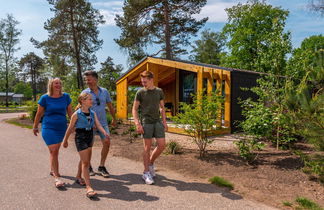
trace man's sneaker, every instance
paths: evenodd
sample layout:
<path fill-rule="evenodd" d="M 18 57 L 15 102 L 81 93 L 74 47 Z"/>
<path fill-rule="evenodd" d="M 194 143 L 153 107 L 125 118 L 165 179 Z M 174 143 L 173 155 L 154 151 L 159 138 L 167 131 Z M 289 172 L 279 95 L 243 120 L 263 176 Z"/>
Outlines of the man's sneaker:
<path fill-rule="evenodd" d="M 149 165 L 149 171 L 152 177 L 155 177 L 156 175 L 154 167 L 154 165 Z"/>
<path fill-rule="evenodd" d="M 142 177 L 146 184 L 150 185 L 154 183 L 154 181 L 150 173 L 151 172 L 144 172 Z"/>
<path fill-rule="evenodd" d="M 93 170 L 91 166 L 89 168 L 89 175 L 91 176 L 95 176 L 95 172 Z"/>
<path fill-rule="evenodd" d="M 105 166 L 99 166 L 98 169 L 98 174 L 106 178 L 108 178 L 110 175 L 106 169 Z"/>

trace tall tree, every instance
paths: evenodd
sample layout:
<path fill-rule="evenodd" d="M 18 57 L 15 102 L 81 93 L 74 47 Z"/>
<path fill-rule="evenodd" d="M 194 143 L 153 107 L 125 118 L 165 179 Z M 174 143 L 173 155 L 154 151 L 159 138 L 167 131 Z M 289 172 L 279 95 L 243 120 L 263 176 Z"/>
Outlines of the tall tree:
<path fill-rule="evenodd" d="M 29 53 L 22 57 L 19 63 L 21 69 L 23 74 L 25 74 L 31 81 L 31 85 L 33 92 L 33 100 L 36 101 L 37 89 L 37 85 L 39 81 L 39 79 L 41 75 L 41 71 L 44 66 L 44 60 L 40 57 L 36 55 L 32 52 Z"/>
<path fill-rule="evenodd" d="M 224 35 L 218 32 L 213 32 L 209 30 L 206 30 L 201 33 L 201 38 L 198 40 L 194 41 L 195 46 L 193 46 L 193 55 L 190 56 L 193 61 L 211 64 L 219 65 L 222 56 L 223 48 L 225 45 L 225 39 Z"/>
<path fill-rule="evenodd" d="M 114 97 L 116 94 L 116 83 L 117 79 L 121 76 L 121 71 L 123 70 L 122 65 L 116 65 L 113 63 L 113 59 L 109 56 L 108 57 L 105 61 L 106 62 L 101 63 L 101 69 L 99 70 L 100 82 L 101 85 L 107 88 L 112 95 Z"/>
<path fill-rule="evenodd" d="M 324 36 L 322 35 L 314 35 L 316 36 L 311 36 L 303 40 L 300 47 L 293 50 L 292 56 L 291 57 L 288 61 L 287 70 L 288 76 L 301 80 L 305 75 L 306 77 L 307 72 L 313 71 L 313 69 L 320 68 L 324 68 Z"/>
<path fill-rule="evenodd" d="M 6 83 L 5 87 L 6 91 L 6 107 L 8 107 L 8 98 L 9 82 L 9 78 L 10 64 L 14 59 L 13 55 L 15 51 L 19 50 L 19 46 L 18 48 L 17 45 L 19 42 L 19 38 L 18 38 L 22 31 L 16 28 L 19 23 L 13 16 L 8 14 L 6 19 L 1 19 L 0 22 L 0 59 L 3 59 L 5 64 L 5 75 Z"/>
<path fill-rule="evenodd" d="M 207 0 L 156 0 L 152 1 L 148 0 L 125 0 L 123 8 L 124 16 L 117 15 L 115 19 L 117 26 L 121 28 L 122 32 L 120 38 L 115 40 L 120 47 L 126 49 L 127 52 L 134 57 L 139 52 L 143 52 L 143 48 L 145 48 L 150 44 L 155 44 L 160 46 L 160 50 L 154 55 L 156 55 L 163 51 L 165 58 L 171 59 L 187 51 L 181 48 L 181 46 L 189 45 L 190 36 L 195 35 L 200 28 L 204 25 L 208 18 L 204 18 L 201 20 L 196 20 L 191 15 L 200 13 L 201 9 L 206 3 Z"/>
<path fill-rule="evenodd" d="M 94 53 L 101 48 L 104 41 L 98 38 L 99 33 L 98 26 L 105 22 L 102 15 L 100 15 L 99 11 L 93 8 L 89 2 L 85 0 L 48 0 L 49 4 L 54 7 L 50 9 L 55 13 L 54 17 L 46 21 L 44 28 L 49 32 L 49 37 L 46 41 L 38 42 L 32 38 L 32 40 L 37 47 L 43 48 L 44 53 L 47 57 L 54 56 L 48 61 L 57 63 L 64 62 L 68 63 L 76 68 L 77 76 L 77 84 L 79 89 L 83 87 L 82 69 L 91 68 L 98 61 Z"/>
<path fill-rule="evenodd" d="M 226 66 L 237 68 L 280 74 L 284 74 L 283 70 L 284 70 L 286 58 L 285 55 L 291 51 L 290 32 L 284 33 L 285 22 L 289 12 L 279 7 L 275 7 L 267 4 L 263 1 L 253 0 L 255 1 L 249 1 L 245 4 L 239 4 L 230 8 L 226 9 L 228 16 L 228 22 L 224 27 L 223 32 L 230 38 L 226 45 L 230 51 L 230 55 L 227 59 Z"/>

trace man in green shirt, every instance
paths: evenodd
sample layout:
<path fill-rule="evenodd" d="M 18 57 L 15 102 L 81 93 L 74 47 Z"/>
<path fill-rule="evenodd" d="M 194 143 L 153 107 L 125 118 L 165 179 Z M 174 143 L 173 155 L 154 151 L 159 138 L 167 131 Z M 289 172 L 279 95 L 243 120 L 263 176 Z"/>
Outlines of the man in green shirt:
<path fill-rule="evenodd" d="M 165 147 L 165 132 L 169 128 L 167 127 L 166 118 L 164 104 L 164 95 L 162 89 L 154 86 L 153 77 L 153 73 L 149 71 L 144 71 L 141 75 L 141 82 L 144 87 L 137 91 L 134 102 L 132 110 L 133 117 L 137 132 L 143 136 L 144 149 L 143 156 L 144 168 L 144 172 L 142 177 L 146 184 L 153 184 L 154 182 L 153 178 L 155 175 L 154 165 L 154 161 L 158 158 L 163 151 Z M 157 147 L 153 150 L 152 155 L 150 152 L 153 138 L 155 138 L 157 143 Z M 140 110 L 140 120 L 139 117 L 139 108 Z M 162 115 L 162 119 L 161 121 L 160 115 Z"/>

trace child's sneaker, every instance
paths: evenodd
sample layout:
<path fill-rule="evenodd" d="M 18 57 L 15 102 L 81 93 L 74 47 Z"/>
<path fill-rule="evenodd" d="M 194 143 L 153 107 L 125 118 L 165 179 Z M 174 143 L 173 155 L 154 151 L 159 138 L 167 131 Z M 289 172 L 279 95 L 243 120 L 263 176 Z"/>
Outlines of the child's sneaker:
<path fill-rule="evenodd" d="M 149 171 L 152 177 L 155 177 L 156 175 L 154 167 L 154 165 L 149 165 Z"/>
<path fill-rule="evenodd" d="M 146 184 L 150 185 L 154 183 L 154 181 L 150 173 L 151 172 L 144 172 L 142 177 Z"/>

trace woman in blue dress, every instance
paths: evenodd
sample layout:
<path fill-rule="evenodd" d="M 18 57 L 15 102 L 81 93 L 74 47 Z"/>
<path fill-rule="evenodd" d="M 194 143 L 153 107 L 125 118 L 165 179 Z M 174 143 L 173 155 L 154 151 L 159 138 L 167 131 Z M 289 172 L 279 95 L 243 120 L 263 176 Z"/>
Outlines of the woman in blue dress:
<path fill-rule="evenodd" d="M 58 156 L 60 147 L 64 137 L 67 127 L 67 120 L 66 115 L 67 113 L 70 119 L 73 112 L 72 110 L 71 101 L 69 94 L 62 92 L 62 83 L 59 78 L 49 79 L 48 86 L 48 90 L 47 94 L 42 95 L 38 102 L 38 107 L 34 122 L 33 131 L 35 136 L 39 133 L 38 126 L 40 120 L 43 116 L 42 125 L 42 136 L 45 142 L 48 147 L 50 154 L 50 160 L 51 170 L 50 174 L 55 177 L 55 186 L 60 187 L 64 186 L 64 182 L 60 181 L 59 167 Z"/>

